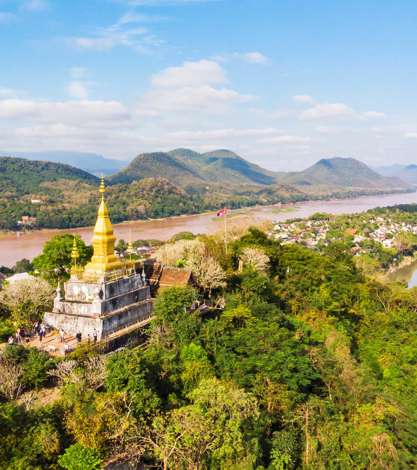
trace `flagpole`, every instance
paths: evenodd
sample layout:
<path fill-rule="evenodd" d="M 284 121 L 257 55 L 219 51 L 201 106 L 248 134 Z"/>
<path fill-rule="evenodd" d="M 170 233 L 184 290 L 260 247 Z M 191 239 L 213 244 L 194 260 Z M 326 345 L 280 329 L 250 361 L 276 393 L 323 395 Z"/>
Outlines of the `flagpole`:
<path fill-rule="evenodd" d="M 225 208 L 224 223 L 224 235 L 225 251 L 226 257 L 228 253 L 227 240 L 227 216 L 228 212 L 227 208 Z"/>

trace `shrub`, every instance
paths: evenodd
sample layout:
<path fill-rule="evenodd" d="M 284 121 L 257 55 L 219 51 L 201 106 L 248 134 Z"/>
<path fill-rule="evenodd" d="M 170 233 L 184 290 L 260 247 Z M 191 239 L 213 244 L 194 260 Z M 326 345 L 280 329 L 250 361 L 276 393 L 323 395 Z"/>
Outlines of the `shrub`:
<path fill-rule="evenodd" d="M 63 455 L 58 458 L 58 462 L 60 466 L 67 470 L 100 470 L 102 467 L 102 462 L 98 453 L 96 450 L 85 447 L 77 443 L 77 444 L 72 445 L 66 449 Z"/>

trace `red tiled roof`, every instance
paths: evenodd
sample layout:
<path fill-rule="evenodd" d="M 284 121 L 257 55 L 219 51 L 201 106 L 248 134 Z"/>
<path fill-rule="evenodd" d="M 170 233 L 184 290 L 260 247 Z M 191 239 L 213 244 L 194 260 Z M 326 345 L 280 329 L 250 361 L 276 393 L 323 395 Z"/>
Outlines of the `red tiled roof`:
<path fill-rule="evenodd" d="M 164 267 L 159 281 L 160 288 L 169 287 L 181 287 L 189 285 L 192 281 L 192 273 L 190 270 L 177 268 Z"/>

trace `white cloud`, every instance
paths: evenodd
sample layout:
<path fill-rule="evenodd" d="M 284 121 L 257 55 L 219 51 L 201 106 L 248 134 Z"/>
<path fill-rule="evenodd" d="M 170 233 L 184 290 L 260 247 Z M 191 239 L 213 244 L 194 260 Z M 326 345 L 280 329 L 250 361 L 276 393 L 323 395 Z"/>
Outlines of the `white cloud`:
<path fill-rule="evenodd" d="M 87 87 L 84 82 L 78 81 L 71 81 L 68 86 L 68 93 L 71 97 L 83 100 L 86 100 L 88 97 L 88 91 Z"/>
<path fill-rule="evenodd" d="M 235 53 L 234 56 L 239 58 L 249 63 L 258 64 L 266 64 L 270 61 L 269 60 L 265 55 L 260 52 L 255 51 L 253 52 L 239 53 Z"/>
<path fill-rule="evenodd" d="M 48 8 L 48 4 L 46 0 L 27 0 L 25 1 L 24 1 L 21 8 L 24 10 L 37 12 L 38 11 L 43 11 L 47 9 Z"/>
<path fill-rule="evenodd" d="M 382 119 L 386 117 L 385 113 L 373 111 L 367 111 L 369 112 L 364 112 L 363 115 L 365 118 L 372 119 Z"/>
<path fill-rule="evenodd" d="M 294 135 L 278 135 L 280 136 L 270 137 L 264 138 L 259 141 L 260 143 L 269 144 L 304 144 L 310 142 L 311 139 L 309 137 L 305 137 Z"/>
<path fill-rule="evenodd" d="M 0 24 L 6 24 L 12 22 L 17 19 L 16 15 L 10 12 L 4 12 L 0 11 Z"/>
<path fill-rule="evenodd" d="M 343 103 L 319 103 L 304 111 L 300 115 L 300 120 L 314 120 L 332 118 L 352 117 L 355 113 L 350 107 Z"/>
<path fill-rule="evenodd" d="M 223 129 L 200 130 L 196 131 L 180 131 L 172 132 L 168 135 L 181 140 L 194 141 L 198 141 L 202 142 L 213 139 L 229 139 L 247 137 L 259 137 L 278 134 L 279 130 L 275 128 L 225 128 Z"/>
<path fill-rule="evenodd" d="M 88 72 L 86 68 L 82 67 L 73 67 L 71 68 L 70 68 L 69 72 L 72 79 L 84 79 L 88 74 Z"/>
<path fill-rule="evenodd" d="M 171 112 L 198 110 L 200 114 L 223 111 L 230 104 L 246 102 L 254 97 L 247 95 L 243 95 L 236 91 L 225 86 L 227 82 L 226 74 L 223 68 L 216 62 L 208 60 L 201 60 L 194 62 L 186 62 L 180 66 L 168 68 L 153 76 L 151 80 L 151 88 L 142 99 L 138 109 L 139 114 L 153 116 Z"/>
<path fill-rule="evenodd" d="M 28 120 L 32 122 L 50 122 L 78 124 L 82 125 L 86 124 L 103 123 L 107 121 L 125 121 L 130 118 L 129 112 L 122 104 L 116 101 L 93 101 L 89 100 L 73 101 L 61 101 L 57 102 L 49 101 L 42 101 L 18 99 L 4 99 L 0 101 L 0 119 L 13 119 Z"/>
<path fill-rule="evenodd" d="M 127 24 L 138 23 L 153 23 L 163 21 L 167 19 L 166 17 L 157 15 L 140 14 L 135 11 L 129 11 L 122 15 L 119 19 L 116 24 L 122 26 Z"/>
<path fill-rule="evenodd" d="M 185 112 L 198 111 L 200 115 L 207 113 L 221 113 L 230 104 L 246 102 L 254 98 L 248 95 L 242 95 L 233 89 L 225 88 L 217 88 L 206 85 L 207 86 L 172 88 L 163 88 L 152 90 L 145 95 L 138 109 L 138 113 L 144 115 L 155 116 L 170 112 Z"/>
<path fill-rule="evenodd" d="M 216 62 L 208 60 L 199 60 L 201 61 L 189 62 L 185 62 L 180 66 L 174 67 L 170 67 L 153 76 L 151 82 L 154 87 L 181 87 L 207 85 L 222 84 L 227 82 L 225 72 L 221 66 Z"/>
<path fill-rule="evenodd" d="M 69 71 L 71 79 L 67 87 L 67 91 L 70 97 L 82 100 L 87 100 L 89 95 L 89 87 L 91 83 L 86 80 L 88 73 L 87 69 L 83 67 L 72 67 Z"/>
<path fill-rule="evenodd" d="M 78 48 L 102 51 L 113 49 L 114 47 L 121 46 L 133 48 L 140 50 L 143 46 L 139 39 L 147 33 L 147 29 L 142 27 L 124 30 L 122 30 L 119 28 L 111 28 L 105 29 L 99 32 L 94 36 L 77 37 L 72 39 L 72 43 Z"/>
<path fill-rule="evenodd" d="M 1 87 L 0 85 L 0 99 L 5 98 L 13 98 L 17 96 L 17 91 L 13 89 L 5 87 Z"/>
<path fill-rule="evenodd" d="M 184 5 L 190 4 L 207 3 L 214 2 L 220 0 L 125 0 L 125 3 L 131 6 L 163 6 Z"/>
<path fill-rule="evenodd" d="M 293 100 L 297 103 L 306 104 L 312 104 L 314 103 L 314 99 L 309 95 L 304 94 L 302 95 L 297 95 L 293 96 Z"/>
<path fill-rule="evenodd" d="M 145 17 L 132 12 L 128 12 L 122 16 L 115 23 L 108 27 L 99 29 L 92 34 L 87 36 L 82 36 L 69 38 L 69 43 L 74 46 L 81 49 L 100 51 L 107 51 L 117 47 L 124 47 L 131 48 L 141 53 L 148 53 L 153 49 L 162 45 L 163 41 L 157 38 L 144 27 L 136 24 L 143 22 Z"/>

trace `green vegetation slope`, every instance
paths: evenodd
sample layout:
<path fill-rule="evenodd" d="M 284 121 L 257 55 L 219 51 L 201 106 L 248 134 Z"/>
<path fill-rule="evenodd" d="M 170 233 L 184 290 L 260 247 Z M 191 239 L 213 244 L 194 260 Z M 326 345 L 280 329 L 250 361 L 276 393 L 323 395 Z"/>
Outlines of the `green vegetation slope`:
<path fill-rule="evenodd" d="M 68 165 L 42 161 L 31 161 L 19 158 L 9 157 L 0 157 L 0 193 L 4 194 L 9 192 L 20 194 L 33 193 L 39 191 L 42 184 L 62 180 L 67 180 L 78 181 L 90 184 L 97 184 L 98 178 L 82 170 Z"/>

